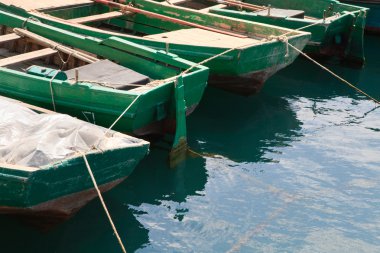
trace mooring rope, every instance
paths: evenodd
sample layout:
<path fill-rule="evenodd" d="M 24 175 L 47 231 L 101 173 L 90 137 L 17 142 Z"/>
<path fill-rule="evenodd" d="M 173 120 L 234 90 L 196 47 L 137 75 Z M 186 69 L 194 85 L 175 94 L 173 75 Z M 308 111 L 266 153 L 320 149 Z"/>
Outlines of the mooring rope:
<path fill-rule="evenodd" d="M 49 83 L 50 88 L 50 92 L 53 108 L 55 112 L 56 110 L 56 108 L 54 94 L 52 84 L 53 81 L 60 71 L 61 70 L 57 70 L 56 72 L 50 80 Z"/>
<path fill-rule="evenodd" d="M 269 36 L 268 40 L 272 39 L 276 39 L 285 43 L 286 45 L 286 52 L 285 57 L 287 57 L 289 53 L 289 46 L 302 55 L 317 65 L 321 68 L 329 73 L 347 85 L 368 98 L 377 104 L 380 104 L 380 100 L 376 99 L 357 87 L 353 84 L 349 82 L 318 62 L 306 54 L 290 43 L 289 43 L 287 35 L 293 32 L 291 31 L 290 31 L 286 33 L 278 36 Z M 208 58 L 200 62 L 193 65 L 181 73 L 180 75 L 185 74 L 190 71 L 194 68 L 200 65 L 202 65 L 214 59 L 230 52 L 237 49 L 248 46 L 253 45 L 259 43 L 257 42 L 258 43 L 253 43 L 249 44 L 228 49 L 218 54 Z M 299 30 L 307 28 L 320 23 L 320 21 L 317 22 L 294 30 Z"/>
<path fill-rule="evenodd" d="M 57 50 L 58 55 L 61 61 L 61 65 L 62 63 L 60 70 L 61 68 L 61 70 L 65 68 L 66 64 L 68 63 L 71 58 L 71 56 L 75 53 L 73 52 L 72 52 L 69 54 L 68 55 L 66 62 L 61 55 L 60 51 L 56 48 L 59 46 L 58 44 L 52 48 L 55 50 Z"/>
<path fill-rule="evenodd" d="M 193 65 L 181 73 L 180 75 L 185 74 L 192 70 L 194 68 L 200 65 L 202 65 L 214 59 L 224 55 L 232 51 L 242 48 L 251 46 L 262 43 L 262 41 L 258 41 L 260 42 L 255 42 L 231 48 L 228 49 L 218 54 L 208 58 L 204 60 Z M 287 35 L 294 33 L 294 30 L 301 30 L 318 24 L 322 22 L 321 21 L 320 19 L 319 21 L 309 25 L 295 29 L 292 30 L 280 35 L 276 36 L 270 36 L 266 38 L 266 40 L 270 40 L 277 39 L 284 42 L 285 44 L 288 44 L 288 40 Z M 288 45 L 287 45 L 286 52 L 285 56 L 288 56 L 289 52 Z"/>
<path fill-rule="evenodd" d="M 94 176 L 91 168 L 88 162 L 86 155 L 83 152 L 82 155 L 85 162 L 86 166 L 92 181 L 104 210 L 110 223 L 121 248 L 124 253 L 128 253 L 127 252 L 116 228 L 108 210 L 98 186 Z"/>
<path fill-rule="evenodd" d="M 132 102 L 132 103 L 127 106 L 127 107 L 120 115 L 112 124 L 106 131 L 104 135 L 104 138 L 108 133 L 116 124 L 125 114 L 139 98 L 142 94 L 139 94 Z"/>
<path fill-rule="evenodd" d="M 326 67 L 319 63 L 315 60 L 300 50 L 294 46 L 292 44 L 288 43 L 290 47 L 291 47 L 309 60 L 311 61 L 321 68 L 326 71 L 339 80 L 346 84 L 350 87 L 354 89 L 358 92 L 365 96 L 374 102 L 378 104 L 380 104 L 380 101 L 373 97 L 368 94 L 362 90 L 357 87 L 353 84 L 341 77 Z"/>

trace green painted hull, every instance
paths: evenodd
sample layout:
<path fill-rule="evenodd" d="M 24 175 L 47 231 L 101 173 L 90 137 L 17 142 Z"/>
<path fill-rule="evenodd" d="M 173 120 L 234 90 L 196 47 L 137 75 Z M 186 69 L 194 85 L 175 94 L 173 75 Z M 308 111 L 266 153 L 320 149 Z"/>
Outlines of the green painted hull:
<path fill-rule="evenodd" d="M 136 7 L 145 10 L 203 25 L 258 37 L 268 41 L 257 44 L 239 48 L 203 64 L 210 68 L 210 83 L 222 88 L 248 95 L 258 92 L 263 83 L 273 74 L 280 69 L 292 63 L 299 53 L 291 49 L 287 52 L 287 44 L 276 39 L 269 39 L 273 36 L 277 36 L 290 32 L 287 29 L 234 19 L 211 14 L 203 13 L 173 6 L 165 6 L 160 3 L 149 1 L 136 1 Z M 116 33 L 84 25 L 77 25 L 65 20 L 111 11 L 108 7 L 97 4 L 88 4 L 75 7 L 43 11 L 49 15 L 36 11 L 28 12 L 22 9 L 11 6 L 2 5 L 2 8 L 26 17 L 32 16 L 44 23 L 73 32 L 104 39 L 114 36 L 159 50 L 166 50 L 188 60 L 195 62 L 200 62 L 225 51 L 231 47 L 200 46 L 193 43 L 167 43 L 121 32 Z M 131 30 L 137 33 L 154 34 L 188 28 L 187 26 L 181 25 L 140 14 L 136 14 L 120 18 L 109 19 L 106 24 L 121 28 L 118 30 Z M 308 33 L 294 31 L 287 34 L 289 42 L 302 50 L 310 38 Z"/>
<path fill-rule="evenodd" d="M 279 26 L 294 29 L 299 29 L 311 25 L 319 20 L 321 23 L 302 29 L 312 34 L 311 40 L 305 48 L 305 52 L 325 56 L 337 56 L 342 59 L 355 62 L 360 65 L 364 65 L 364 53 L 363 48 L 364 32 L 364 28 L 366 20 L 366 13 L 368 9 L 340 3 L 333 0 L 318 0 L 314 1 L 296 0 L 246 0 L 242 2 L 256 5 L 265 6 L 271 5 L 271 8 L 276 8 L 298 10 L 304 11 L 306 15 L 315 20 L 291 17 L 276 17 L 261 15 L 249 10 L 242 11 L 232 7 L 224 9 L 217 8 L 209 10 L 210 12 L 221 15 Z M 332 9 L 326 15 L 326 21 L 322 23 L 324 10 Z M 336 13 L 340 14 L 337 17 Z"/>
<path fill-rule="evenodd" d="M 59 221 L 69 217 L 91 200 L 97 196 L 93 183 L 80 150 L 84 151 L 92 146 L 86 146 L 92 142 L 92 138 L 98 138 L 94 140 L 102 149 L 92 149 L 86 152 L 86 157 L 98 185 L 102 192 L 108 191 L 128 177 L 137 165 L 149 153 L 149 143 L 143 140 L 135 138 L 113 131 L 103 136 L 107 129 L 85 123 L 69 117 L 61 117 L 54 112 L 4 97 L 0 97 L 2 105 L 11 107 L 2 109 L 2 115 L 6 117 L 0 121 L 2 126 L 12 127 L 8 132 L 2 131 L 1 136 L 5 138 L 11 133 L 13 142 L 19 143 L 21 147 L 15 150 L 8 146 L 11 142 L 3 139 L 1 147 L 2 155 L 0 163 L 0 213 L 41 218 L 45 222 Z M 20 137 L 18 128 L 28 131 L 30 136 Z M 44 125 L 43 130 L 36 128 L 42 118 Z M 80 131 L 84 129 L 95 132 L 88 134 Z M 80 140 L 69 140 L 74 136 Z M 56 140 L 49 143 L 44 142 L 52 139 Z M 71 149 L 72 153 L 67 153 L 66 149 Z M 74 125 L 68 128 L 68 122 Z M 49 149 L 43 147 L 42 145 L 48 145 Z M 38 113 L 46 115 L 39 117 Z M 40 138 L 34 141 L 35 136 Z M 30 110 L 38 112 L 33 114 Z M 9 100 L 9 104 L 3 102 Z"/>
<path fill-rule="evenodd" d="M 65 219 L 71 216 L 88 202 L 97 196 L 82 156 L 67 160 L 33 171 L 29 171 L 24 168 L 8 167 L 4 165 L 0 165 L 0 213 L 13 214 L 25 216 L 38 216 L 44 219 Z M 142 142 L 128 148 L 88 154 L 87 158 L 99 186 L 105 191 L 109 190 L 130 175 L 140 160 L 147 154 L 148 148 L 148 143 Z"/>
<path fill-rule="evenodd" d="M 67 81 L 53 80 L 52 84 L 57 112 L 66 113 L 79 118 L 108 128 L 139 95 L 137 100 L 120 120 L 113 129 L 121 132 L 138 133 L 144 134 L 158 129 L 151 127 L 169 120 L 175 120 L 176 102 L 174 96 L 174 79 L 168 79 L 180 73 L 194 64 L 173 55 L 143 47 L 130 42 L 113 37 L 103 40 L 76 34 L 34 21 L 26 19 L 16 15 L 0 11 L 0 24 L 12 27 L 20 27 L 24 25 L 30 31 L 45 37 L 98 55 L 117 62 L 121 65 L 125 66 L 145 74 L 152 78 L 159 80 L 164 79 L 161 84 L 147 85 L 143 87 L 124 91 L 82 82 L 74 85 Z M 41 77 L 5 68 L 0 68 L 0 94 L 17 99 L 39 106 L 52 109 L 52 103 L 49 83 L 51 78 Z M 207 83 L 208 75 L 208 69 L 202 66 L 198 66 L 189 73 L 183 75 L 184 93 L 186 107 L 189 111 L 193 110 L 200 101 Z"/>
<path fill-rule="evenodd" d="M 348 4 L 360 6 L 369 9 L 368 16 L 367 15 L 366 30 L 369 32 L 373 32 L 379 34 L 380 34 L 380 3 L 379 1 L 367 0 L 343 0 L 340 2 L 343 2 Z"/>

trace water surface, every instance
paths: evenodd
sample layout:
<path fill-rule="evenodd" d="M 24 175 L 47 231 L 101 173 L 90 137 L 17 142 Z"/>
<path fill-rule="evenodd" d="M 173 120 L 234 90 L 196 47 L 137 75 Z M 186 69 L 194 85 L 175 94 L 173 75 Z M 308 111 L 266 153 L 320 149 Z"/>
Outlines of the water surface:
<path fill-rule="evenodd" d="M 292 65 L 270 79 L 261 94 L 248 98 L 237 96 L 215 89 L 208 89 L 200 107 L 188 119 L 189 142 L 192 149 L 200 155 L 189 159 L 176 169 L 166 167 L 166 152 L 155 147 L 149 156 L 124 183 L 104 196 L 128 251 L 147 252 L 380 252 L 380 110 L 373 103 L 307 61 L 300 58 Z M 94 200 L 72 219 L 47 232 L 39 231 L 16 220 L 0 216 L 1 228 L 0 232 L 1 252 L 121 252 L 98 200 Z M 375 97 L 380 98 L 380 37 L 367 36 L 366 41 L 367 65 L 362 71 L 332 65 L 328 66 Z"/>

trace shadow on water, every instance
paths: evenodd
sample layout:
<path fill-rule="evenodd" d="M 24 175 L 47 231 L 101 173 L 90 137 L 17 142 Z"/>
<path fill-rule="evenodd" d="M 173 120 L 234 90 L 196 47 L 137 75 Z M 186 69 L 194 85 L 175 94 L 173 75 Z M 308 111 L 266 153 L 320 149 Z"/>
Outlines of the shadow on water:
<path fill-rule="evenodd" d="M 266 92 L 253 97 L 241 97 L 211 88 L 209 88 L 199 110 L 192 115 L 188 121 L 188 130 L 190 134 L 189 144 L 192 149 L 199 153 L 205 153 L 211 155 L 216 154 L 224 156 L 236 161 L 257 162 L 266 162 L 263 153 L 269 148 L 275 146 L 284 146 L 288 140 L 295 138 L 300 127 L 300 123 L 296 118 L 294 113 L 286 100 Z"/>

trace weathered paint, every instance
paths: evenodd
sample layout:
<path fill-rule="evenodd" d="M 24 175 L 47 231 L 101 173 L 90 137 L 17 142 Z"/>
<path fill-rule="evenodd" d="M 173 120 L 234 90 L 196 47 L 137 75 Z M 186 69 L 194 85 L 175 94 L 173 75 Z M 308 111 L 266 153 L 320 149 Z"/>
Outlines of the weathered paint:
<path fill-rule="evenodd" d="M 116 119 L 132 102 L 136 97 L 141 96 L 116 125 L 113 129 L 124 132 L 135 132 L 154 123 L 160 122 L 164 119 L 175 119 L 174 95 L 174 79 L 162 81 L 159 85 L 150 85 L 125 91 L 97 86 L 84 82 L 73 85 L 66 81 L 55 80 L 52 82 L 57 110 L 63 113 L 67 113 L 79 118 L 86 120 L 83 112 L 93 112 L 97 124 L 109 127 Z M 12 14 L 0 10 L 0 24 L 15 27 L 25 27 L 30 31 L 53 40 L 87 51 L 117 62 L 122 65 L 133 69 L 156 79 L 166 79 L 174 76 L 193 65 L 194 63 L 181 59 L 174 55 L 154 50 L 114 37 L 110 37 L 106 39 L 99 39 L 70 32 L 31 20 Z M 51 98 L 49 86 L 50 78 L 39 77 L 21 72 L 0 67 L 0 93 L 10 97 L 22 100 L 43 107 L 52 108 Z M 200 102 L 207 83 L 208 68 L 199 66 L 183 76 L 185 91 L 186 107 L 191 108 Z M 163 109 L 162 117 L 157 117 L 158 108 Z"/>
<path fill-rule="evenodd" d="M 211 76 L 237 77 L 246 77 L 265 70 L 269 68 L 278 69 L 292 63 L 299 53 L 294 50 L 290 50 L 288 57 L 285 57 L 287 48 L 284 42 L 277 40 L 268 40 L 257 44 L 234 50 L 224 55 L 207 62 L 205 66 L 209 67 Z M 175 6 L 168 6 L 152 1 L 135 1 L 135 7 L 164 15 L 169 17 L 173 17 L 203 25 L 235 32 L 252 36 L 263 40 L 286 33 L 289 40 L 295 45 L 302 50 L 310 38 L 310 34 L 303 32 L 298 32 L 273 26 L 230 18 L 212 14 L 202 13 Z M 49 11 L 44 10 L 48 15 L 34 11 L 29 13 L 21 9 L 0 4 L 1 8 L 9 10 L 25 17 L 32 16 L 38 18 L 41 22 L 70 31 L 86 35 L 105 39 L 114 36 L 156 49 L 161 50 L 167 50 L 166 43 L 127 34 L 122 32 L 118 33 L 98 29 L 85 25 L 77 25 L 64 20 L 91 14 L 97 14 L 114 10 L 98 4 L 92 4 Z M 108 23 L 118 27 L 146 34 L 152 34 L 181 29 L 188 27 L 139 14 L 133 14 L 109 20 Z M 200 62 L 224 51 L 230 48 L 198 46 L 190 44 L 171 43 L 168 47 L 169 52 L 194 62 Z M 230 83 L 230 90 L 234 90 L 235 83 Z M 211 77 L 210 81 L 216 80 Z"/>
<path fill-rule="evenodd" d="M 366 24 L 366 30 L 370 32 L 379 33 L 380 33 L 380 3 L 379 1 L 363 0 L 341 0 L 341 2 L 344 2 L 353 5 L 361 6 L 369 9 Z"/>
<path fill-rule="evenodd" d="M 304 10 L 306 15 L 316 19 L 315 20 L 286 17 L 275 17 L 259 15 L 251 11 L 241 11 L 234 7 L 223 9 L 217 8 L 209 10 L 210 12 L 231 17 L 274 25 L 294 29 L 299 29 L 323 20 L 323 16 L 324 10 L 332 9 L 327 14 L 326 21 L 301 30 L 310 32 L 312 35 L 310 42 L 305 48 L 305 52 L 327 56 L 337 56 L 345 60 L 354 61 L 360 65 L 364 64 L 364 48 L 363 44 L 364 36 L 364 28 L 366 17 L 366 13 L 368 9 L 340 3 L 333 0 L 317 0 L 313 1 L 297 0 L 245 0 L 246 3 L 263 6 L 267 6 L 270 4 L 272 8 L 278 8 L 300 10 Z M 340 42 L 337 38 L 341 38 Z"/>
<path fill-rule="evenodd" d="M 35 216 L 44 219 L 53 219 L 58 220 L 68 218 L 82 207 L 89 201 L 97 196 L 82 154 L 77 153 L 72 156 L 50 164 L 38 167 L 30 167 L 13 164 L 0 163 L 0 213 L 5 214 L 13 214 L 25 216 Z M 104 150 L 92 150 L 87 152 L 86 156 L 94 176 L 102 192 L 108 191 L 121 182 L 130 175 L 138 163 L 148 154 L 149 148 L 149 143 L 145 141 L 137 139 L 123 146 L 117 146 Z M 40 110 L 34 106 L 27 105 L 20 103 L 21 106 L 27 107 L 42 113 L 55 113 L 50 111 Z M 119 133 L 113 132 L 120 138 L 130 138 Z"/>

